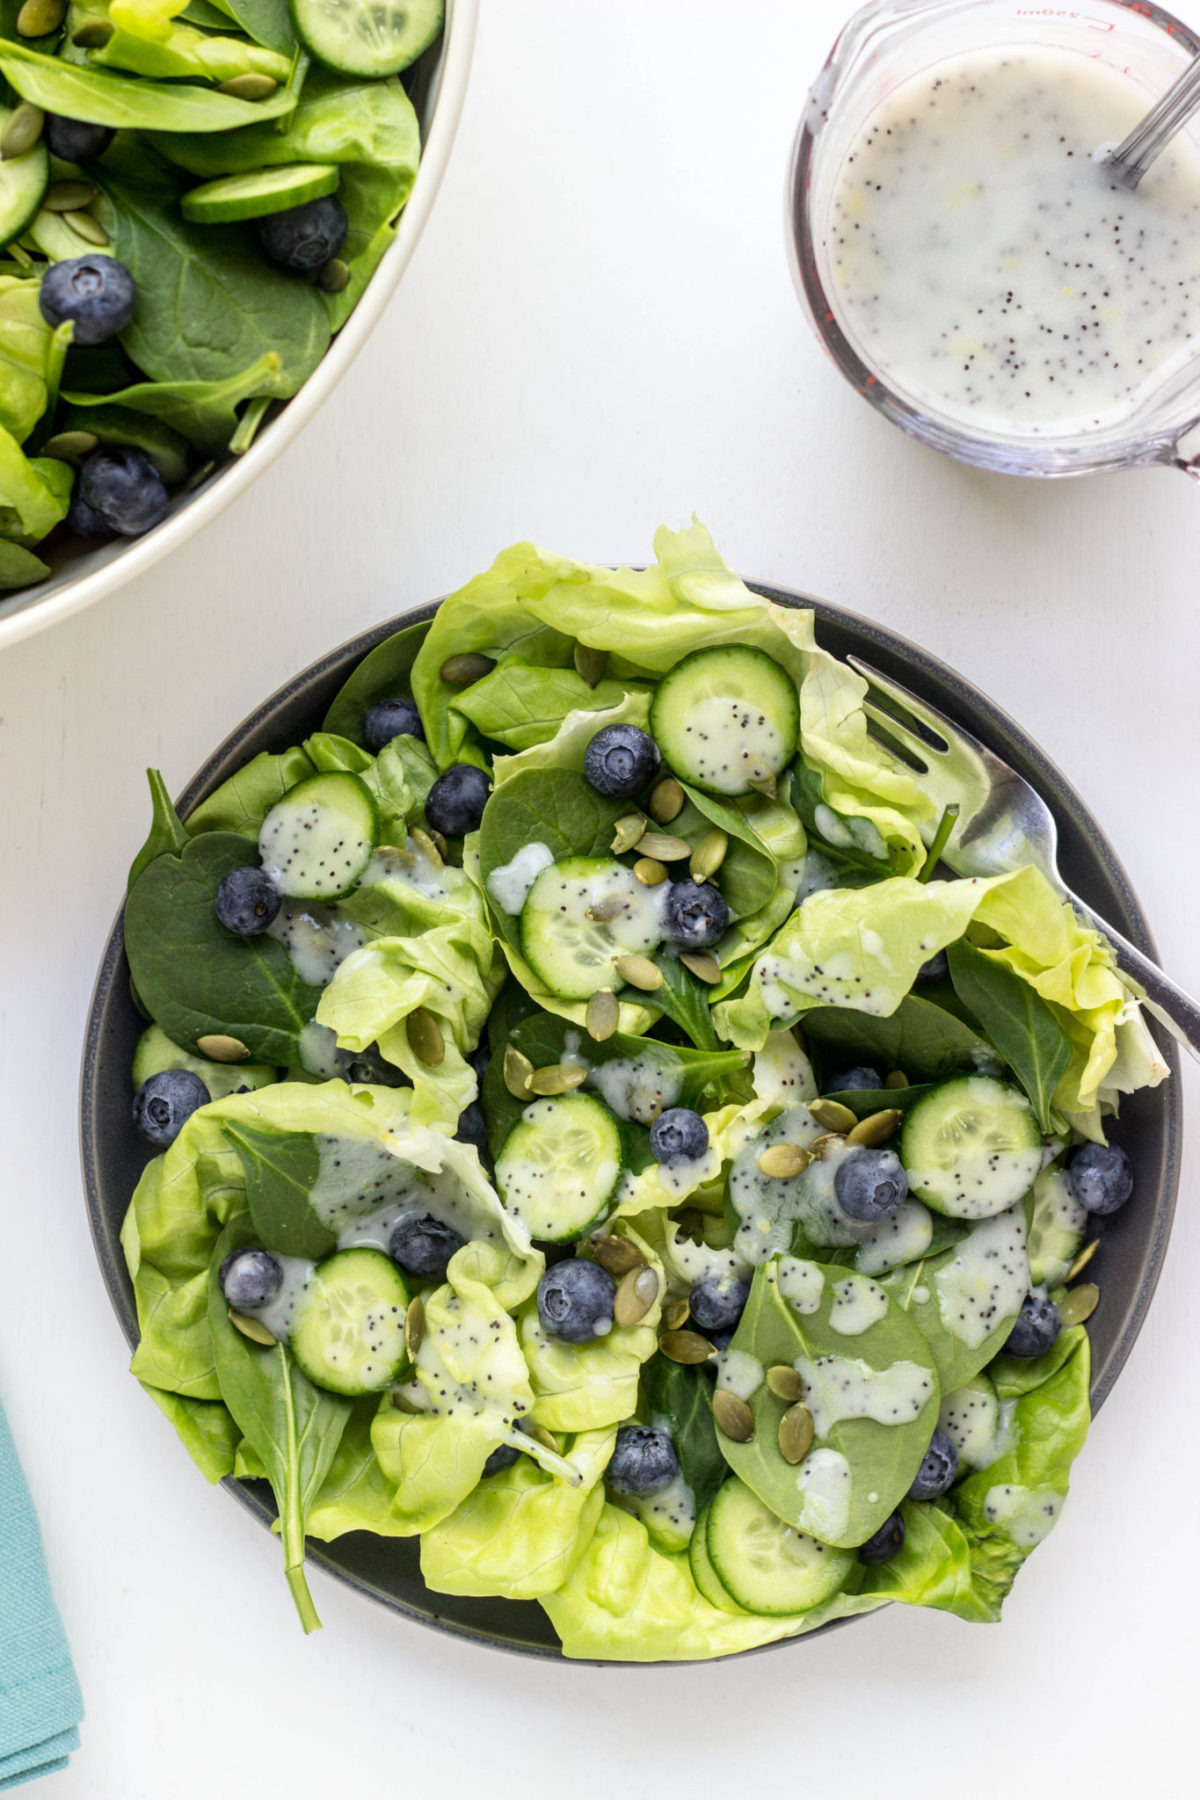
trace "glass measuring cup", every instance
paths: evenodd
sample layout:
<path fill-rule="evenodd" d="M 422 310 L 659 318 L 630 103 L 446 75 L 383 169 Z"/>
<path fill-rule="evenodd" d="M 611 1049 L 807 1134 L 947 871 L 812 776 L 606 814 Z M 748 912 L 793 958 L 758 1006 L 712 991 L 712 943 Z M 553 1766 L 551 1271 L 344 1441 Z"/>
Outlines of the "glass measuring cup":
<path fill-rule="evenodd" d="M 1143 0 L 1085 0 L 1077 7 L 1048 6 L 1014 0 L 873 0 L 850 19 L 812 88 L 796 139 L 787 189 L 787 230 L 797 291 L 816 333 L 844 377 L 883 414 L 913 436 L 963 461 L 1002 473 L 1057 477 L 1160 463 L 1200 476 L 1200 311 L 1193 343 L 1165 363 L 1117 421 L 1086 430 L 1023 430 L 1019 422 L 989 418 L 966 424 L 925 392 L 906 391 L 902 377 L 877 363 L 860 347 L 839 307 L 827 236 L 833 191 L 845 158 L 869 119 L 896 88 L 951 58 L 974 52 L 1046 48 L 1077 53 L 1132 78 L 1145 90 L 1147 108 L 1172 84 L 1200 51 L 1200 38 L 1166 11 Z"/>

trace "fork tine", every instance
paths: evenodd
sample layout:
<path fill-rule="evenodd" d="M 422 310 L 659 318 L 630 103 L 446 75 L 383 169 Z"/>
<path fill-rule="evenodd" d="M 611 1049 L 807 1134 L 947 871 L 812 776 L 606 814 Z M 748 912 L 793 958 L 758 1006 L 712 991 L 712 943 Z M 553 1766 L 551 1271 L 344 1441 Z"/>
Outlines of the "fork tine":
<path fill-rule="evenodd" d="M 951 746 L 946 731 L 956 733 L 973 744 L 977 741 L 950 723 L 946 716 L 928 705 L 899 683 L 883 675 L 870 665 L 851 654 L 847 659 L 851 666 L 868 681 L 872 688 L 908 713 L 918 726 L 931 735 L 933 741 L 917 733 L 921 747 L 927 752 L 932 751 L 936 754 L 945 754 Z"/>
<path fill-rule="evenodd" d="M 867 699 L 862 702 L 862 710 L 875 728 L 870 734 L 891 753 L 918 774 L 929 773 L 931 748 L 899 719 Z"/>

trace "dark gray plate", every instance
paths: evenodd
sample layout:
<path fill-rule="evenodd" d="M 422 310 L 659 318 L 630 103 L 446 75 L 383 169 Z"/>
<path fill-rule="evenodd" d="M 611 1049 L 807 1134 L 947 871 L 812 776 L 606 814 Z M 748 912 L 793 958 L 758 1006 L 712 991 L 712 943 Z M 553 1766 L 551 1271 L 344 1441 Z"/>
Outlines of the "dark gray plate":
<path fill-rule="evenodd" d="M 1051 803 L 1060 827 L 1060 864 L 1067 883 L 1145 952 L 1156 954 L 1147 924 L 1117 855 L 1068 781 L 1016 724 L 962 677 L 892 632 L 825 602 L 798 593 L 752 584 L 756 591 L 782 604 L 812 606 L 822 643 L 837 656 L 860 655 L 963 723 L 1024 775 Z M 119 1242 L 120 1223 L 148 1154 L 131 1127 L 129 1071 L 133 1048 L 144 1024 L 132 1004 L 118 916 L 99 972 L 88 1025 L 82 1076 L 82 1155 L 87 1204 L 94 1242 L 108 1292 L 131 1347 L 138 1337 L 133 1297 Z M 1106 1225 L 1092 1269 L 1103 1301 L 1089 1325 L 1093 1350 L 1092 1406 L 1098 1407 L 1111 1388 L 1144 1321 L 1165 1253 L 1176 1196 L 1181 1118 L 1176 1078 L 1157 1088 L 1126 1101 L 1119 1134 L 1138 1171 L 1134 1201 Z M 494 1647 L 551 1656 L 561 1653 L 542 1609 L 532 1602 L 460 1599 L 431 1594 L 420 1579 L 418 1540 L 387 1540 L 353 1532 L 327 1547 L 311 1546 L 310 1559 L 363 1593 L 407 1616 Z M 430 617 L 436 608 L 431 605 L 379 626 L 336 650 L 288 683 L 237 728 L 190 783 L 179 804 L 184 815 L 251 757 L 263 750 L 280 751 L 318 729 L 333 697 L 363 655 L 398 627 Z M 266 1526 L 275 1516 L 269 1492 L 262 1484 L 224 1484 Z M 1178 1070 L 1173 1046 L 1165 1050 L 1174 1078 Z"/>

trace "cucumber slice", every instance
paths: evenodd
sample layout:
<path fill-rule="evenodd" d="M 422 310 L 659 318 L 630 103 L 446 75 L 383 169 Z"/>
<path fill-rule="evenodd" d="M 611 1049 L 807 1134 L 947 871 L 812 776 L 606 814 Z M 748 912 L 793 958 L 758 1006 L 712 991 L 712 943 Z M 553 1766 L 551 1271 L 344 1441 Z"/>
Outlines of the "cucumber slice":
<path fill-rule="evenodd" d="M 0 246 L 6 245 L 22 233 L 38 213 L 49 182 L 49 155 L 44 142 L 40 141 L 24 154 L 0 162 Z M 15 109 L 0 105 L 0 131 Z"/>
<path fill-rule="evenodd" d="M 435 40 L 442 27 L 445 0 L 289 0 L 289 9 L 298 37 L 318 60 L 337 72 L 370 77 L 383 77 L 404 70 Z"/>
<path fill-rule="evenodd" d="M 184 219 L 201 224 L 242 221 L 284 211 L 335 192 L 340 183 L 340 171 L 336 166 L 300 163 L 266 168 L 219 178 L 196 187 L 182 195 L 181 208 Z"/>
<path fill-rule="evenodd" d="M 359 777 L 346 771 L 315 775 L 296 784 L 268 813 L 259 833 L 259 850 L 263 865 L 283 895 L 289 898 L 331 900 L 344 896 L 354 889 L 374 854 L 378 836 L 378 816 L 371 794 Z"/>
<path fill-rule="evenodd" d="M 688 1545 L 689 1564 L 696 1587 L 703 1598 L 720 1610 L 739 1615 L 744 1612 L 719 1579 L 708 1550 L 708 1525 L 710 1506 L 705 1506 L 699 1515 Z"/>
<path fill-rule="evenodd" d="M 753 1614 L 779 1616 L 803 1613 L 840 1591 L 855 1561 L 854 1551 L 834 1549 L 784 1523 L 736 1476 L 723 1484 L 710 1505 L 707 1548 L 717 1576 L 737 1604 Z"/>
<path fill-rule="evenodd" d="M 1030 1190 L 1041 1167 L 1043 1150 L 1039 1126 L 1029 1101 L 1019 1090 L 991 1077 L 968 1076 L 939 1085 L 914 1107 L 904 1123 L 900 1152 L 912 1193 L 936 1210 L 953 1217 L 975 1219 L 991 1217 L 1016 1203 Z"/>
<path fill-rule="evenodd" d="M 57 428 L 61 431 L 86 431 L 96 436 L 102 445 L 131 446 L 141 450 L 152 463 L 167 487 L 176 487 L 186 479 L 190 464 L 188 442 L 182 435 L 160 420 L 117 405 L 75 406 L 66 409 Z"/>
<path fill-rule="evenodd" d="M 385 1254 L 373 1248 L 356 1248 L 336 1253 L 318 1265 L 300 1298 L 290 1332 L 290 1348 L 300 1369 L 317 1385 L 343 1395 L 356 1396 L 379 1391 L 394 1381 L 405 1361 L 404 1320 L 411 1296 L 399 1270 Z"/>
<path fill-rule="evenodd" d="M 796 753 L 799 730 L 798 692 L 793 678 L 764 652 L 744 645 L 700 650 L 685 658 L 661 680 L 651 706 L 650 728 L 663 757 L 681 779 L 712 793 L 736 797 L 752 793 L 755 782 L 764 782 L 781 773 Z"/>
<path fill-rule="evenodd" d="M 523 1223 L 535 1241 L 564 1242 L 575 1240 L 606 1218 L 616 1195 L 626 1161 L 620 1127 L 602 1103 L 592 1096 L 577 1092 L 533 1101 L 510 1132 L 496 1161 L 496 1183 L 506 1209 Z"/>
<path fill-rule="evenodd" d="M 169 1070 L 186 1070 L 195 1074 L 204 1082 L 213 1101 L 219 1100 L 246 1088 L 253 1090 L 275 1083 L 278 1074 L 274 1067 L 262 1064 L 224 1064 L 211 1061 L 184 1050 L 175 1044 L 159 1026 L 151 1024 L 143 1033 L 136 1046 L 131 1069 L 132 1084 L 135 1091 L 152 1075 Z"/>
<path fill-rule="evenodd" d="M 623 986 L 614 969 L 615 959 L 624 954 L 646 954 L 658 946 L 663 936 L 662 910 L 666 883 L 652 888 L 639 881 L 630 869 L 612 859 L 580 857 L 549 865 L 535 878 L 519 916 L 523 955 L 550 993 L 565 999 L 586 999 L 600 989 Z"/>
<path fill-rule="evenodd" d="M 1060 1167 L 1049 1167 L 1039 1173 L 1033 1184 L 1033 1207 L 1027 1242 L 1032 1286 L 1054 1286 L 1062 1281 L 1083 1244 L 1088 1218 L 1087 1212 L 1077 1201 L 1065 1172 Z"/>

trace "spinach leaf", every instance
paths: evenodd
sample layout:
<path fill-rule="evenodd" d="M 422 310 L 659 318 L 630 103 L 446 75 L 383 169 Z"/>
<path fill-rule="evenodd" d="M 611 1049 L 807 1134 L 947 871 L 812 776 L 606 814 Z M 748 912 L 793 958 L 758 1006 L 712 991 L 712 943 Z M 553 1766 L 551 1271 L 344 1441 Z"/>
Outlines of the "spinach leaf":
<path fill-rule="evenodd" d="M 568 711 L 600 711 L 619 705 L 633 684 L 602 679 L 594 689 L 572 668 L 545 668 L 507 657 L 491 672 L 465 690 L 453 703 L 454 709 L 468 719 L 483 736 L 517 752 L 548 741 L 558 732 Z"/>
<path fill-rule="evenodd" d="M 945 1247 L 945 1234 L 936 1235 L 925 1258 L 878 1277 L 879 1283 L 916 1324 L 928 1345 L 944 1392 L 962 1387 L 985 1367 L 1002 1347 L 1016 1319 L 1028 1285 L 1024 1216 L 1020 1205 L 996 1217 L 973 1224 Z M 989 1328 L 973 1342 L 981 1323 Z"/>
<path fill-rule="evenodd" d="M 236 938 L 219 924 L 214 909 L 215 890 L 223 876 L 247 862 L 246 840 L 229 832 L 207 832 L 191 840 L 180 855 L 161 855 L 143 870 L 127 896 L 124 939 L 134 984 L 150 1015 L 183 1050 L 198 1051 L 197 1038 L 212 1033 L 233 1035 L 247 1046 L 254 1060 L 282 1066 L 300 1064 L 299 1034 L 313 1016 L 322 992 L 300 980 L 282 944 L 272 937 Z"/>
<path fill-rule="evenodd" d="M 257 43 L 284 55 L 291 56 L 297 48 L 297 40 L 292 25 L 287 0 L 225 0 L 225 8 L 234 21 Z"/>
<path fill-rule="evenodd" d="M 267 1132 L 229 1120 L 225 1124 L 226 1135 L 237 1148 L 245 1176 L 247 1205 L 260 1242 L 269 1250 L 282 1255 L 318 1260 L 336 1249 L 337 1237 L 312 1210 L 309 1197 L 320 1171 L 320 1157 L 312 1132 Z"/>
<path fill-rule="evenodd" d="M 180 855 L 188 841 L 188 833 L 179 819 L 160 772 L 152 769 L 147 771 L 152 800 L 152 822 L 148 837 L 132 863 L 127 882 L 127 893 L 132 888 L 143 871 L 160 856 L 166 854 Z"/>
<path fill-rule="evenodd" d="M 758 913 L 771 900 L 777 885 L 777 873 L 774 859 L 747 819 L 737 810 L 712 796 L 682 784 L 690 803 L 671 825 L 671 832 L 695 842 L 699 836 L 714 826 L 724 831 L 730 840 L 720 871 L 719 883 L 734 920 Z"/>
<path fill-rule="evenodd" d="M 7 540 L 0 539 L 0 589 L 13 590 L 32 585 L 41 580 L 50 573 L 48 566 L 29 550 Z"/>
<path fill-rule="evenodd" d="M 915 1081 L 938 1081 L 959 1070 L 981 1067 L 992 1053 L 985 1041 L 954 1015 L 924 999 L 909 994 L 889 1017 L 876 1017 L 849 1008 L 817 1007 L 803 1014 L 800 1027 L 810 1044 L 835 1049 L 840 1058 L 861 1060 L 903 1070 Z"/>
<path fill-rule="evenodd" d="M 189 815 L 186 825 L 187 836 L 193 837 L 203 832 L 232 832 L 256 842 L 265 816 L 291 787 L 315 772 L 314 764 L 303 748 L 294 747 L 278 754 L 263 752 L 246 763 L 221 785 Z"/>
<path fill-rule="evenodd" d="M 352 1410 L 350 1402 L 322 1391 L 303 1376 L 283 1343 L 269 1349 L 252 1343 L 230 1323 L 218 1272 L 223 1258 L 254 1239 L 244 1219 L 236 1220 L 225 1229 L 214 1253 L 209 1279 L 209 1320 L 222 1398 L 270 1481 L 278 1507 L 286 1576 L 306 1633 L 320 1627 L 304 1574 L 304 1541 L 307 1512 L 328 1471 Z"/>
<path fill-rule="evenodd" d="M 958 998 L 969 1008 L 1032 1102 L 1044 1134 L 1054 1131 L 1053 1095 L 1072 1058 L 1072 1043 L 1051 1007 L 1029 983 L 964 940 L 957 941 L 947 951 L 950 973 Z"/>
<path fill-rule="evenodd" d="M 359 662 L 332 702 L 323 721 L 322 730 L 362 744 L 365 715 L 372 705 L 384 698 L 406 697 L 409 692 L 409 671 L 429 629 L 428 620 L 402 629 L 381 642 Z"/>
<path fill-rule="evenodd" d="M 697 1367 L 678 1364 L 656 1355 L 642 1369 L 642 1391 L 650 1413 L 666 1419 L 686 1483 L 693 1491 L 697 1512 L 706 1505 L 726 1477 L 727 1469 L 717 1438 L 711 1404 L 712 1387 L 708 1376 Z"/>
<path fill-rule="evenodd" d="M 557 862 L 572 857 L 609 857 L 616 821 L 631 810 L 629 801 L 607 800 L 598 794 L 581 774 L 553 768 L 524 770 L 501 785 L 490 798 L 482 822 L 479 847 L 481 879 L 485 885 L 490 873 L 511 861 L 525 845 L 544 842 Z M 493 910 L 499 930 L 513 947 L 520 950 L 519 917 Z"/>
<path fill-rule="evenodd" d="M 351 271 L 347 286 L 335 295 L 321 290 L 332 330 L 338 330 L 352 311 L 395 236 L 398 222 L 413 185 L 413 168 L 378 167 L 365 164 L 343 164 L 338 196 L 347 214 L 347 233 L 340 255 Z"/>
<path fill-rule="evenodd" d="M 40 54 L 20 43 L 0 40 L 0 72 L 22 98 L 39 107 L 81 121 L 119 129 L 201 133 L 229 131 L 244 125 L 273 119 L 292 109 L 293 98 L 283 86 L 266 100 L 251 102 L 234 98 L 211 87 L 128 78 Z M 98 175 L 102 165 L 93 164 L 90 169 Z"/>
<path fill-rule="evenodd" d="M 712 1023 L 707 985 L 691 974 L 675 956 L 662 955 L 657 964 L 664 976 L 663 985 L 649 996 L 649 1001 L 683 1030 L 698 1049 L 716 1052 L 719 1048 L 719 1041 Z"/>
<path fill-rule="evenodd" d="M 833 1090 L 822 1096 L 844 1105 L 862 1119 L 882 1110 L 895 1109 L 904 1112 L 910 1109 L 931 1090 L 933 1083 L 920 1083 L 900 1089 L 844 1090 Z"/>
<path fill-rule="evenodd" d="M 82 407 L 115 404 L 163 420 L 187 439 L 198 450 L 212 457 L 226 452 L 239 422 L 238 408 L 250 398 L 285 398 L 288 381 L 276 350 L 268 350 L 242 371 L 217 380 L 137 382 L 113 391 L 99 386 L 94 390 L 75 388 L 62 395 L 69 404 Z"/>

